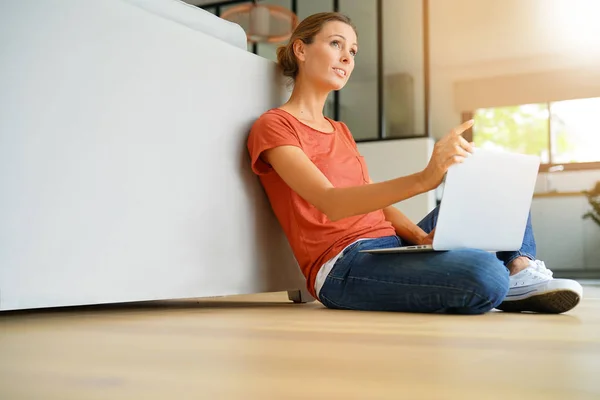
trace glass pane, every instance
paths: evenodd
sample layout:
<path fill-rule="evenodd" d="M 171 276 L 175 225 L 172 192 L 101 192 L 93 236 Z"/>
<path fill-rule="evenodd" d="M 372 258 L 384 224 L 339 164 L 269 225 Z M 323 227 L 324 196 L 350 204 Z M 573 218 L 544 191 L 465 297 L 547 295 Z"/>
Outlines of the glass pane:
<path fill-rule="evenodd" d="M 232 8 L 234 8 L 244 4 L 251 3 L 251 1 L 247 1 L 249 2 L 243 2 L 235 3 L 227 5 L 221 5 L 220 8 L 220 13 L 221 15 L 228 10 Z"/>
<path fill-rule="evenodd" d="M 403 137 L 421 135 L 426 135 L 425 128 L 423 31 L 423 2 L 412 0 L 395 0 L 383 2 L 383 63 L 384 83 L 385 137 Z"/>
<path fill-rule="evenodd" d="M 277 60 L 276 50 L 281 44 L 262 43 L 258 43 L 257 46 L 257 54 L 260 56 L 270 60 L 275 61 Z"/>
<path fill-rule="evenodd" d="M 325 103 L 324 110 L 323 112 L 326 117 L 333 119 L 335 118 L 334 97 L 334 92 L 331 92 L 328 96 Z"/>
<path fill-rule="evenodd" d="M 228 5 L 221 5 L 220 8 L 221 14 L 223 13 L 227 10 L 231 8 L 236 7 L 242 4 L 244 4 L 247 2 L 239 2 L 241 3 L 236 3 Z M 246 3 L 251 3 L 251 1 L 249 1 Z"/>
<path fill-rule="evenodd" d="M 300 21 L 313 14 L 324 12 L 329 12 L 333 11 L 333 0 L 297 0 L 297 15 Z"/>
<path fill-rule="evenodd" d="M 548 121 L 549 115 L 548 105 L 546 103 L 515 106 L 481 109 L 477 110 L 474 115 L 475 123 L 473 129 L 473 138 L 477 147 L 492 149 L 500 149 L 525 154 L 540 155 L 542 163 L 549 163 L 549 125 Z"/>
<path fill-rule="evenodd" d="M 600 113 L 600 98 L 592 98 L 555 102 L 550 104 L 551 120 L 552 163 L 593 162 L 600 161 L 600 130 L 597 120 Z"/>
<path fill-rule="evenodd" d="M 339 0 L 340 11 L 351 18 L 358 31 L 358 52 L 355 62 L 355 68 L 347 84 L 340 92 L 340 119 L 347 124 L 355 139 L 355 140 L 374 139 L 378 138 L 378 106 L 377 33 L 377 9 L 376 0 Z"/>

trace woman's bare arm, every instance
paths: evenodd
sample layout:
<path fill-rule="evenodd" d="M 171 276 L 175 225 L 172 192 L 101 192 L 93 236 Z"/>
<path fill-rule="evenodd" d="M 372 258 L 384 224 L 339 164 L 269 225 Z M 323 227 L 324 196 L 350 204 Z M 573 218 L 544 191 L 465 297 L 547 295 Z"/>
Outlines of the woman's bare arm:
<path fill-rule="evenodd" d="M 322 212 L 332 221 L 363 214 L 383 209 L 391 205 L 436 188 L 441 182 L 447 170 L 451 165 L 462 162 L 472 150 L 472 144 L 468 142 L 460 135 L 472 126 L 473 120 L 466 122 L 454 129 L 447 135 L 435 144 L 432 156 L 427 166 L 423 171 L 410 175 L 378 183 L 344 188 L 335 188 L 322 172 L 318 169 L 301 149 L 295 146 L 281 146 L 265 151 L 261 156 L 266 163 L 270 164 L 291 189 Z"/>
<path fill-rule="evenodd" d="M 428 234 L 415 224 L 399 210 L 392 205 L 383 209 L 385 219 L 391 223 L 395 230 L 397 235 L 403 239 L 415 244 L 426 244 L 423 242 L 427 239 Z"/>
<path fill-rule="evenodd" d="M 345 188 L 336 188 L 312 162 L 300 148 L 293 146 L 280 146 L 264 152 L 263 159 L 270 164 L 291 189 L 326 215 L 331 221 L 335 221 L 352 216 L 364 214 L 381 209 L 424 192 L 431 189 L 424 180 L 423 174 L 419 173 L 379 183 Z"/>

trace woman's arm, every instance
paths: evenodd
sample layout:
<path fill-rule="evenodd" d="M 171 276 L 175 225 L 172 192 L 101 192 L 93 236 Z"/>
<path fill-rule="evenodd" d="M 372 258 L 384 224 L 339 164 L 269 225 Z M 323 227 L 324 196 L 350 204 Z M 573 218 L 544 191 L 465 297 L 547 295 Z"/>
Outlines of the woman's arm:
<path fill-rule="evenodd" d="M 399 210 L 392 205 L 385 208 L 383 210 L 386 220 L 392 224 L 398 236 L 407 241 L 414 244 L 430 244 L 425 242 L 428 234 L 415 224 Z"/>
<path fill-rule="evenodd" d="M 379 183 L 343 188 L 336 188 L 312 162 L 301 149 L 295 146 L 281 146 L 263 152 L 263 159 L 270 164 L 291 189 L 322 212 L 332 221 L 376 211 L 431 189 L 430 185 L 421 172 L 411 175 Z"/>
<path fill-rule="evenodd" d="M 415 224 L 403 213 L 391 204 L 383 209 L 385 219 L 391 223 L 395 230 L 397 235 L 408 242 L 415 244 L 431 244 L 426 242 L 428 237 L 428 234 Z M 369 179 L 369 183 L 373 184 L 372 180 Z"/>
<path fill-rule="evenodd" d="M 261 155 L 264 161 L 270 164 L 287 185 L 305 200 L 313 205 L 322 212 L 332 221 L 380 210 L 399 202 L 433 189 L 440 184 L 448 168 L 452 165 L 463 161 L 473 147 L 459 135 L 472 125 L 472 120 L 449 132 L 451 133 L 436 143 L 431 160 L 423 171 L 410 175 L 378 183 L 344 188 L 335 188 L 324 174 L 318 169 L 301 149 L 295 146 L 286 145 L 273 148 L 266 151 Z"/>
<path fill-rule="evenodd" d="M 432 244 L 434 232 L 428 233 L 423 230 L 417 225 L 412 222 L 408 217 L 394 206 L 391 205 L 383 209 L 385 219 L 391 223 L 395 230 L 397 235 L 403 239 L 413 244 L 419 245 L 424 244 Z M 369 179 L 369 183 L 373 184 L 372 180 Z"/>

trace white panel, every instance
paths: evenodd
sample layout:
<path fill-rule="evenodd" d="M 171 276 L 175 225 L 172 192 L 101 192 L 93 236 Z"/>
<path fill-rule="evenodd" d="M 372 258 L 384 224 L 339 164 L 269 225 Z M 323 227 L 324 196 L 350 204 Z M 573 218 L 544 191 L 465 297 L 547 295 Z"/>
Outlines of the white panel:
<path fill-rule="evenodd" d="M 550 264 L 555 265 L 554 269 L 600 270 L 600 227 L 591 220 L 583 220 L 581 216 L 591 209 L 586 197 L 582 195 L 578 197 L 559 197 L 537 198 L 533 203 L 532 212 L 535 217 L 534 224 L 538 246 L 541 252 L 541 257 L 548 259 Z M 537 192 L 572 192 L 586 190 L 591 190 L 600 178 L 600 170 L 583 170 L 551 173 L 543 173 L 539 175 Z"/>
<path fill-rule="evenodd" d="M 358 143 L 359 152 L 365 157 L 371 177 L 374 182 L 380 182 L 412 174 L 423 170 L 427 165 L 433 150 L 434 142 L 432 138 L 419 138 L 415 139 L 391 140 Z M 436 203 L 435 192 L 431 191 L 396 204 L 395 206 L 403 212 L 408 218 L 417 223 L 434 208 Z"/>
<path fill-rule="evenodd" d="M 545 261 L 548 267 L 553 270 L 585 270 L 584 244 L 583 237 L 583 225 L 581 219 L 583 212 L 585 197 L 555 197 L 553 198 L 534 198 L 532 204 L 532 223 L 537 246 L 537 257 Z"/>
<path fill-rule="evenodd" d="M 118 0 L 83 2 L 76 0 L 4 0 L 0 6 L 0 186 L 0 309 L 7 309 L 205 296 L 304 288 L 304 281 L 256 177 L 250 172 L 245 140 L 251 124 L 262 112 L 281 103 L 281 93 L 273 63 L 187 27 L 158 17 Z"/>
<path fill-rule="evenodd" d="M 590 219 L 588 219 L 583 222 L 583 237 L 582 237 L 584 252 L 584 268 L 588 270 L 600 271 L 600 226 Z M 589 207 L 586 200 L 586 209 Z"/>
<path fill-rule="evenodd" d="M 193 29 L 222 40 L 241 49 L 247 49 L 247 41 L 245 32 L 239 25 L 225 20 L 216 16 L 209 12 L 179 0 L 121 0 L 155 14 L 159 17 L 171 20 Z"/>
<path fill-rule="evenodd" d="M 600 170 L 581 170 L 579 171 L 567 171 L 551 173 L 541 173 L 539 178 L 541 182 L 545 183 L 544 191 L 570 192 L 575 191 L 590 190 L 594 188 L 596 182 L 600 181 Z"/>

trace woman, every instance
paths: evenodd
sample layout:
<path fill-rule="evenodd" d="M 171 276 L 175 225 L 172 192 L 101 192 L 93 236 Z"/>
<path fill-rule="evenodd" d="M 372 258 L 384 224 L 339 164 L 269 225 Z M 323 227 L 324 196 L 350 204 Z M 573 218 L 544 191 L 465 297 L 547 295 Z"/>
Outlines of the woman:
<path fill-rule="evenodd" d="M 263 114 L 253 125 L 248 141 L 253 171 L 258 175 L 304 275 L 307 279 L 308 290 L 327 307 L 341 309 L 478 314 L 497 308 L 509 311 L 527 311 L 560 313 L 572 309 L 581 299 L 581 286 L 575 281 L 554 279 L 541 261 L 535 260 L 535 244 L 529 220 L 521 251 L 493 254 L 479 250 L 457 250 L 448 252 L 374 255 L 359 250 L 432 243 L 437 215 L 437 208 L 416 226 L 392 204 L 436 188 L 451 165 L 462 162 L 474 148 L 460 135 L 472 125 L 472 121 L 462 124 L 436 143 L 430 162 L 424 170 L 415 174 L 379 183 L 370 180 L 366 166 L 346 125 L 323 116 L 323 108 L 329 92 L 343 88 L 352 73 L 358 49 L 356 30 L 348 18 L 338 13 L 320 13 L 308 17 L 299 24 L 287 45 L 278 49 L 278 62 L 284 74 L 294 80 L 294 89 L 288 102 Z"/>

